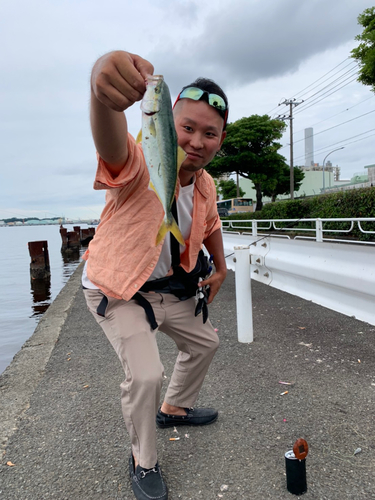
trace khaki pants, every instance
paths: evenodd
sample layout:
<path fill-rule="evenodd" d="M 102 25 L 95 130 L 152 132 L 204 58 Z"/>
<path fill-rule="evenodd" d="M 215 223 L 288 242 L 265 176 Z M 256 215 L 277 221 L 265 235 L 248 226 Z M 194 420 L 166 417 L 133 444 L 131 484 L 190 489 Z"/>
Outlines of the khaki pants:
<path fill-rule="evenodd" d="M 152 468 L 157 461 L 156 444 L 156 427 L 155 418 L 160 402 L 160 393 L 164 376 L 164 370 L 159 355 L 156 339 L 156 330 L 152 330 L 144 310 L 135 300 L 125 301 L 108 297 L 108 304 L 104 317 L 97 314 L 96 310 L 103 297 L 103 292 L 99 290 L 84 289 L 87 306 L 106 335 L 116 352 L 122 364 L 125 374 L 125 379 L 121 386 L 121 400 L 124 420 L 131 439 L 133 454 L 143 468 Z M 218 337 L 209 321 L 203 324 L 202 316 L 194 317 L 196 301 L 194 297 L 183 302 L 171 294 L 149 293 L 144 295 L 152 306 L 160 329 L 175 341 L 179 352 L 165 398 L 166 403 L 181 407 L 190 407 L 194 405 L 212 359 L 219 345 Z"/>

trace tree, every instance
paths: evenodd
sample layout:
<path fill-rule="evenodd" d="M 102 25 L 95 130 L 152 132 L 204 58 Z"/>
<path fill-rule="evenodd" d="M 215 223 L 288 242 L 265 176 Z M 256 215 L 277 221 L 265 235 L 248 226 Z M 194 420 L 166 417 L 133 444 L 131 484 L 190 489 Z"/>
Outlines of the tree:
<path fill-rule="evenodd" d="M 286 164 L 282 169 L 278 177 L 270 179 L 269 181 L 265 183 L 262 193 L 265 196 L 271 197 L 272 202 L 275 202 L 278 195 L 290 194 L 290 168 Z M 304 172 L 298 167 L 294 167 L 294 191 L 298 191 L 305 176 Z"/>
<path fill-rule="evenodd" d="M 355 39 L 361 42 L 358 47 L 351 51 L 352 57 L 358 61 L 360 68 L 360 72 L 358 80 L 362 83 L 371 87 L 371 90 L 375 92 L 375 6 L 367 9 L 361 14 L 358 17 L 358 24 L 362 25 L 364 29 L 362 33 L 356 36 Z"/>
<path fill-rule="evenodd" d="M 218 156 L 214 158 L 207 168 L 208 172 L 214 177 L 219 177 L 224 174 L 236 172 L 243 177 L 252 180 L 256 191 L 257 202 L 256 211 L 262 210 L 262 191 L 266 182 L 277 178 L 285 165 L 285 158 L 278 153 L 281 145 L 276 141 L 281 138 L 286 126 L 284 122 L 272 119 L 266 115 L 252 115 L 227 125 L 227 135 Z"/>
<path fill-rule="evenodd" d="M 227 199 L 236 198 L 237 196 L 237 185 L 233 179 L 228 179 L 230 180 L 220 180 L 220 181 L 218 185 L 219 190 L 219 194 L 221 194 L 224 200 Z M 245 192 L 240 186 L 239 188 L 239 194 L 242 198 L 245 194 Z"/>

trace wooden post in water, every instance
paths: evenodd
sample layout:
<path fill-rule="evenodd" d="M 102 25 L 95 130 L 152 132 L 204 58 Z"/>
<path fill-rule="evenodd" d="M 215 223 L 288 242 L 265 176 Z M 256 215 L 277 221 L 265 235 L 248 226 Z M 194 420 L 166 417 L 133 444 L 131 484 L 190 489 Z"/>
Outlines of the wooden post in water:
<path fill-rule="evenodd" d="M 68 242 L 68 248 L 69 248 L 74 251 L 75 250 L 77 250 L 78 251 L 80 247 L 80 232 L 72 231 L 71 232 L 67 232 Z"/>
<path fill-rule="evenodd" d="M 81 229 L 79 226 L 75 226 L 73 231 L 69 231 L 61 225 L 60 227 L 60 233 L 62 241 L 61 252 L 64 256 L 71 257 L 74 253 L 74 255 L 78 254 L 79 256 L 79 251 L 81 243 Z"/>
<path fill-rule="evenodd" d="M 81 227 L 79 226 L 73 226 L 73 231 L 77 233 L 79 236 L 80 239 L 81 237 Z"/>
<path fill-rule="evenodd" d="M 60 232 L 62 241 L 62 250 L 65 250 L 68 246 L 68 241 L 67 232 L 68 232 L 66 228 L 64 228 L 61 224 L 60 228 Z"/>
<path fill-rule="evenodd" d="M 90 228 L 84 229 L 81 230 L 81 245 L 85 247 L 88 246 L 89 243 L 93 238 L 95 234 L 95 228 L 91 227 Z"/>
<path fill-rule="evenodd" d="M 32 279 L 46 279 L 50 277 L 50 267 L 48 249 L 48 241 L 37 241 L 28 243 L 29 253 L 31 258 L 30 269 L 30 275 Z"/>

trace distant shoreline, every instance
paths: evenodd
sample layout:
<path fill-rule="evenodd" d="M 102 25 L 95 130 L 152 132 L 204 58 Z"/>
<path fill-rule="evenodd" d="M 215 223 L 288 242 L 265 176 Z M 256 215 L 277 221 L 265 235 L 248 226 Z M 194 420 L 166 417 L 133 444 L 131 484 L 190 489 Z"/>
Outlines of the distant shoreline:
<path fill-rule="evenodd" d="M 0 227 L 31 227 L 35 226 L 56 225 L 58 226 L 63 225 L 75 225 L 86 224 L 90 226 L 95 226 L 99 224 L 99 221 L 94 220 L 90 220 L 70 221 L 71 220 L 60 223 L 62 222 L 41 222 L 43 221 L 29 223 L 27 222 L 24 223 L 20 221 L 21 222 L 1 223 L 0 221 Z"/>

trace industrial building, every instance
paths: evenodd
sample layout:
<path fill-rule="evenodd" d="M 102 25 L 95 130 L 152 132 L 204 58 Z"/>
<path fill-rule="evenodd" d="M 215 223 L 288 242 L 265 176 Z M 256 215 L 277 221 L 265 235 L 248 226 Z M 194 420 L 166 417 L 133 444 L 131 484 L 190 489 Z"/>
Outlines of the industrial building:
<path fill-rule="evenodd" d="M 351 189 L 375 186 L 375 165 L 369 165 L 364 167 L 364 171 L 353 175 L 351 179 L 341 179 L 340 168 L 338 165 L 334 166 L 330 161 L 323 161 L 323 165 L 314 162 L 314 143 L 313 128 L 305 128 L 305 165 L 298 167 L 306 174 L 299 190 L 294 192 L 294 198 L 318 195 L 324 193 L 333 192 Z M 250 179 L 240 178 L 239 185 L 245 192 L 245 196 L 256 200 L 256 192 Z M 291 195 L 279 195 L 276 199 L 289 199 Z M 272 202 L 269 197 L 263 196 L 263 203 Z"/>

